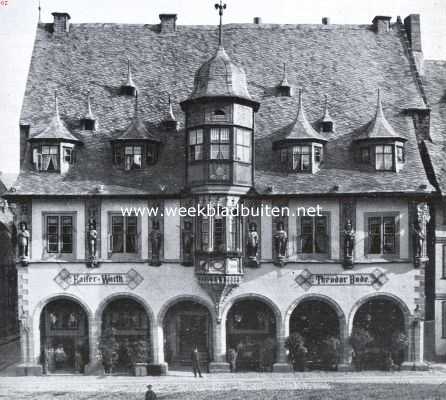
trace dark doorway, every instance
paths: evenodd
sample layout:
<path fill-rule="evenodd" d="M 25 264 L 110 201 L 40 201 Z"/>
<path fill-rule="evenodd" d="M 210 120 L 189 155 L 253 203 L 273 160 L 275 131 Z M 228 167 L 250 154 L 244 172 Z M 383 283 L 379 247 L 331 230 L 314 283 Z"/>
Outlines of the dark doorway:
<path fill-rule="evenodd" d="M 377 369 L 386 370 L 395 365 L 400 366 L 404 359 L 407 348 L 408 340 L 406 333 L 403 313 L 400 307 L 395 301 L 383 298 L 370 300 L 362 305 L 357 311 L 354 318 L 351 341 L 354 352 L 354 361 L 358 369 Z"/>
<path fill-rule="evenodd" d="M 294 310 L 290 319 L 290 334 L 298 333 L 302 339 L 304 347 L 306 351 L 301 352 L 304 359 L 300 360 L 303 364 L 303 368 L 313 369 L 332 370 L 337 369 L 341 348 L 339 318 L 334 308 L 326 302 L 318 300 L 307 300 L 300 303 Z"/>
<path fill-rule="evenodd" d="M 165 359 L 168 364 L 170 369 L 182 369 L 192 365 L 191 356 L 194 346 L 197 346 L 199 353 L 202 367 L 206 367 L 211 359 L 212 343 L 211 334 L 212 330 L 210 313 L 206 307 L 194 301 L 180 301 L 169 308 L 163 321 L 164 339 L 164 349 Z"/>
<path fill-rule="evenodd" d="M 240 371 L 246 370 L 251 371 L 272 371 L 273 365 L 276 359 L 277 344 L 276 339 L 276 321 L 274 313 L 267 304 L 257 300 L 241 300 L 234 304 L 231 308 L 228 314 L 226 323 L 227 335 L 227 352 L 233 349 L 237 352 L 236 369 Z"/>
<path fill-rule="evenodd" d="M 89 361 L 88 317 L 81 305 L 74 301 L 66 299 L 59 299 L 51 302 L 45 306 L 41 314 L 40 324 L 41 342 L 41 362 L 47 365 L 43 367 L 50 373 L 58 373 L 62 372 L 77 373 L 83 373 L 85 366 Z"/>
<path fill-rule="evenodd" d="M 106 350 L 114 349 L 112 356 L 107 361 L 104 366 L 107 372 L 112 372 L 124 374 L 130 373 L 133 366 L 136 362 L 149 363 L 151 360 L 151 346 L 150 323 L 149 318 L 143 306 L 138 302 L 132 299 L 126 298 L 121 298 L 112 301 L 107 305 L 103 313 L 102 322 L 102 333 L 101 340 L 105 342 L 100 346 Z M 138 349 L 136 352 L 132 349 Z"/>

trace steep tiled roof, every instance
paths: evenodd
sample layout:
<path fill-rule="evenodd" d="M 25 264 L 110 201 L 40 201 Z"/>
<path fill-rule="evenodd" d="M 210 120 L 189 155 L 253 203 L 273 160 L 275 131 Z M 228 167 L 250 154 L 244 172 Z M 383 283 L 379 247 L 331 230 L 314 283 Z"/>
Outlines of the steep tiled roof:
<path fill-rule="evenodd" d="M 406 108 L 421 108 L 425 107 L 413 74 L 399 25 L 392 25 L 389 33 L 377 34 L 370 25 L 303 25 L 231 24 L 225 26 L 225 50 L 230 59 L 245 70 L 250 96 L 262 104 L 256 115 L 256 188 L 260 193 L 287 194 L 330 194 L 336 184 L 338 193 L 397 192 L 420 193 L 420 185 L 427 184 L 427 192 L 432 189 L 426 178 L 418 151 L 412 119 L 402 111 Z M 22 123 L 29 123 L 31 137 L 43 131 L 52 115 L 51 93 L 58 89 L 61 115 L 71 132 L 85 143 L 78 153 L 76 163 L 65 176 L 47 172 L 34 172 L 28 156 L 15 186 L 17 194 L 60 194 L 73 195 L 91 193 L 97 185 L 104 185 L 104 194 L 177 194 L 184 186 L 184 115 L 178 105 L 193 92 L 195 73 L 214 52 L 217 41 L 217 28 L 206 26 L 177 26 L 175 33 L 162 34 L 156 25 L 71 24 L 69 34 L 53 36 L 49 25 L 40 24 L 38 28 L 21 118 Z M 315 175 L 278 172 L 272 148 L 273 141 L 285 133 L 295 120 L 298 103 L 297 97 L 276 97 L 273 93 L 283 76 L 282 63 L 286 61 L 288 78 L 294 86 L 306 89 L 305 108 L 308 121 L 313 124 L 323 116 L 324 95 L 329 95 L 331 116 L 336 120 L 336 132 L 327 133 L 323 165 Z M 407 161 L 399 173 L 363 171 L 354 161 L 352 141 L 374 117 L 377 86 L 385 91 L 384 107 L 387 119 L 397 134 L 407 139 L 406 148 Z M 121 84 L 126 81 L 126 60 L 131 58 L 133 77 L 139 88 L 139 106 L 141 118 L 148 130 L 160 136 L 163 143 L 157 164 L 138 171 L 123 171 L 112 165 L 110 141 L 119 137 L 132 121 L 134 97 L 120 95 Z M 89 89 L 94 100 L 96 117 L 101 123 L 95 133 L 81 131 L 80 119 L 85 115 L 85 94 Z M 178 120 L 178 131 L 161 130 L 169 92 L 172 96 L 173 110 Z"/>
<path fill-rule="evenodd" d="M 424 75 L 423 79 L 426 95 L 431 108 L 430 119 L 430 133 L 431 141 L 426 140 L 425 145 L 428 151 L 428 156 L 432 165 L 435 176 L 434 178 L 440 189 L 443 195 L 446 195 L 446 100 L 446 61 L 440 61 L 426 60 L 424 66 Z"/>
<path fill-rule="evenodd" d="M 306 117 L 304 109 L 303 98 L 302 90 L 299 90 L 299 94 L 298 97 L 299 99 L 296 117 L 292 124 L 286 132 L 285 130 L 285 136 L 276 138 L 275 144 L 281 143 L 292 142 L 300 140 L 309 141 L 323 142 L 323 143 L 327 141 L 327 139 L 318 133 L 311 125 Z"/>
<path fill-rule="evenodd" d="M 406 139 L 396 133 L 385 117 L 382 105 L 381 96 L 381 92 L 378 88 L 378 96 L 375 115 L 368 127 L 364 131 L 364 133 L 358 136 L 355 140 L 392 139 L 397 139 L 401 140 L 406 141 Z"/>

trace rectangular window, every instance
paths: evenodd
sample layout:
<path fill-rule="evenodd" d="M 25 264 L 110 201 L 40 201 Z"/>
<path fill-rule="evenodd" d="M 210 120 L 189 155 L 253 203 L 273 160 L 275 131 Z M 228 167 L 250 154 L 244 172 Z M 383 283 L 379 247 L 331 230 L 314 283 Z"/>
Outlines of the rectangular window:
<path fill-rule="evenodd" d="M 360 162 L 363 163 L 370 163 L 370 150 L 368 147 L 364 147 L 360 149 Z"/>
<path fill-rule="evenodd" d="M 157 145 L 155 144 L 147 144 L 146 147 L 146 162 L 148 165 L 152 165 L 156 163 L 157 161 Z"/>
<path fill-rule="evenodd" d="M 311 150 L 310 146 L 294 146 L 292 149 L 292 169 L 296 171 L 303 171 L 303 172 L 311 170 Z"/>
<path fill-rule="evenodd" d="M 224 218 L 220 216 L 216 216 L 214 220 L 214 251 L 225 251 L 226 246 L 225 245 L 225 218 Z"/>
<path fill-rule="evenodd" d="M 189 157 L 190 161 L 204 160 L 203 159 L 203 130 L 201 129 L 196 129 L 198 130 L 193 130 L 189 131 Z"/>
<path fill-rule="evenodd" d="M 114 164 L 118 165 L 122 163 L 123 161 L 123 149 L 121 144 L 114 144 L 113 149 L 113 160 Z"/>
<path fill-rule="evenodd" d="M 240 162 L 251 163 L 251 132 L 248 130 L 237 128 L 235 128 L 234 135 L 235 140 L 236 144 L 235 151 L 235 160 Z"/>
<path fill-rule="evenodd" d="M 125 170 L 140 169 L 142 168 L 142 151 L 141 146 L 125 146 L 124 154 L 125 160 Z"/>
<path fill-rule="evenodd" d="M 377 216 L 377 217 L 368 217 L 368 254 L 396 254 L 396 218 L 393 216 Z"/>
<path fill-rule="evenodd" d="M 404 147 L 402 146 L 398 146 L 396 147 L 397 153 L 397 160 L 399 163 L 403 163 L 405 162 L 405 158 Z"/>
<path fill-rule="evenodd" d="M 201 249 L 204 250 L 208 250 L 209 248 L 209 217 L 205 216 L 201 218 L 200 231 L 200 241 Z"/>
<path fill-rule="evenodd" d="M 63 159 L 65 163 L 72 164 L 74 163 L 74 157 L 73 148 L 69 147 L 63 147 Z"/>
<path fill-rule="evenodd" d="M 133 216 L 111 215 L 111 253 L 137 253 L 137 216 Z"/>
<path fill-rule="evenodd" d="M 230 137 L 228 128 L 211 128 L 210 133 L 210 159 L 227 160 L 230 158 Z"/>
<path fill-rule="evenodd" d="M 51 172 L 60 170 L 59 161 L 59 146 L 55 146 L 43 145 L 41 147 L 40 158 L 37 152 L 35 158 L 40 159 L 38 162 L 38 166 L 39 170 Z"/>
<path fill-rule="evenodd" d="M 63 215 L 46 215 L 46 231 L 47 253 L 62 253 L 69 254 L 73 253 L 73 216 Z"/>
<path fill-rule="evenodd" d="M 393 151 L 393 145 L 376 145 L 375 150 L 376 170 L 386 170 L 384 171 L 394 170 Z"/>
<path fill-rule="evenodd" d="M 322 216 L 318 217 L 301 217 L 301 252 L 305 254 L 328 254 L 328 244 L 329 240 L 328 231 L 328 216 Z"/>
<path fill-rule="evenodd" d="M 322 163 L 323 151 L 322 147 L 318 146 L 315 146 L 314 149 L 314 158 L 316 163 Z"/>

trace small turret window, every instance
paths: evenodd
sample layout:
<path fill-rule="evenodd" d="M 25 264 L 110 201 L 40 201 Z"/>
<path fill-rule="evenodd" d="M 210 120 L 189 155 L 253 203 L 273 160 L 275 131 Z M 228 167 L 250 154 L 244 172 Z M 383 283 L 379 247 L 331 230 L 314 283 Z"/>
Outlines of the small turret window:
<path fill-rule="evenodd" d="M 95 131 L 95 120 L 89 119 L 85 119 L 83 123 L 84 123 L 84 130 L 89 131 Z"/>
<path fill-rule="evenodd" d="M 230 149 L 229 142 L 230 144 L 229 132 L 229 128 L 212 128 L 211 131 L 210 159 L 217 159 L 221 160 L 230 158 Z"/>
<path fill-rule="evenodd" d="M 74 162 L 74 153 L 72 148 L 68 147 L 63 147 L 63 156 L 64 162 L 68 163 L 69 164 L 73 164 Z"/>
<path fill-rule="evenodd" d="M 314 151 L 314 159 L 316 163 L 321 163 L 323 158 L 323 148 L 320 146 L 315 146 Z"/>
<path fill-rule="evenodd" d="M 142 168 L 142 151 L 141 146 L 125 146 L 125 170 L 140 169 Z"/>
<path fill-rule="evenodd" d="M 405 156 L 404 147 L 402 146 L 398 146 L 396 147 L 397 153 L 397 161 L 401 163 L 404 163 L 405 161 Z"/>
<path fill-rule="evenodd" d="M 384 170 L 386 171 L 395 169 L 394 168 L 393 145 L 377 145 L 375 149 L 376 170 Z"/>

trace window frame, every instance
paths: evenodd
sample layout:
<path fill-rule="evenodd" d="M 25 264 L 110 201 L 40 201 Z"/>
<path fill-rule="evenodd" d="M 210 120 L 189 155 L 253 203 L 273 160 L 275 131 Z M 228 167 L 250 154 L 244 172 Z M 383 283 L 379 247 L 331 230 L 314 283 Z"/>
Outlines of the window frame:
<path fill-rule="evenodd" d="M 394 144 L 390 144 L 386 143 L 388 144 L 376 144 L 374 147 L 374 162 L 376 171 L 395 171 L 395 146 Z M 386 156 L 390 156 L 391 160 L 391 166 L 386 168 Z M 378 168 L 378 157 L 382 157 L 382 168 Z M 378 147 L 382 147 L 382 152 L 378 152 Z M 386 148 L 390 149 L 391 151 L 389 152 L 385 152 Z"/>
<path fill-rule="evenodd" d="M 370 213 L 364 213 L 364 231 L 366 234 L 366 238 L 364 248 L 364 256 L 370 258 L 381 258 L 388 259 L 386 258 L 394 259 L 400 257 L 400 228 L 400 222 L 401 216 L 399 212 L 372 212 Z M 380 219 L 380 253 L 371 253 L 371 246 L 370 222 L 371 218 Z M 388 219 L 393 217 L 393 224 L 394 228 L 393 237 L 394 252 L 384 252 L 385 240 L 385 235 L 386 235 L 384 227 L 385 219 Z"/>
<path fill-rule="evenodd" d="M 135 144 L 127 143 L 129 144 L 124 144 L 123 148 L 124 152 L 124 170 L 127 171 L 139 170 L 143 169 L 144 146 L 140 144 Z M 133 166 L 138 165 L 135 161 L 135 157 L 136 157 L 139 156 L 140 158 L 139 167 L 135 167 Z M 127 160 L 133 160 L 131 164 L 128 165 Z M 135 148 L 139 148 L 139 153 L 135 152 Z M 131 153 L 127 153 L 127 149 L 128 149 L 131 148 Z"/>
<path fill-rule="evenodd" d="M 45 212 L 42 213 L 43 235 L 44 239 L 43 243 L 44 251 L 44 258 L 54 257 L 59 258 L 70 258 L 68 259 L 76 258 L 77 250 L 77 212 Z M 57 238 L 53 242 L 57 247 L 57 251 L 50 250 L 49 230 L 48 219 L 51 218 L 57 218 L 57 232 L 53 234 Z M 65 218 L 71 218 L 71 229 L 69 235 L 71 238 L 71 242 L 64 242 L 64 237 L 62 220 Z M 71 251 L 63 251 L 63 243 L 68 243 L 71 247 Z"/>
<path fill-rule="evenodd" d="M 133 215 L 123 215 L 119 212 L 108 212 L 108 252 L 109 258 L 136 258 L 140 257 L 141 245 L 141 220 L 140 216 Z M 114 218 L 122 218 L 123 223 L 122 226 L 122 251 L 115 251 L 113 227 L 114 226 L 113 221 Z M 129 227 L 128 222 L 128 218 L 134 218 L 135 222 L 134 226 L 135 228 L 134 241 L 135 251 L 129 252 L 127 246 L 128 248 L 128 233 Z"/>
<path fill-rule="evenodd" d="M 56 144 L 40 144 L 33 146 L 32 155 L 34 167 L 37 171 L 42 172 L 49 172 L 51 173 L 56 172 L 56 173 L 61 171 L 61 147 L 60 143 Z M 45 156 L 56 156 L 55 158 L 57 161 L 57 167 L 52 170 L 48 169 L 50 162 L 48 162 L 48 167 L 45 169 L 43 168 Z M 43 152 L 44 148 L 48 148 L 48 154 Z M 57 149 L 56 153 L 51 153 L 51 149 Z M 54 160 L 53 163 L 54 166 Z"/>
<path fill-rule="evenodd" d="M 332 251 L 331 247 L 332 245 L 331 216 L 331 211 L 323 211 L 320 216 L 316 216 L 312 217 L 308 216 L 296 216 L 296 250 L 297 260 L 301 259 L 305 260 L 309 259 L 320 260 L 326 260 L 331 259 Z M 316 252 L 316 247 L 319 240 L 317 234 L 317 218 L 325 218 L 325 239 L 326 252 Z M 303 224 L 305 219 L 311 219 L 312 222 L 311 227 L 312 252 L 304 252 L 303 249 L 304 245 L 303 238 Z"/>

